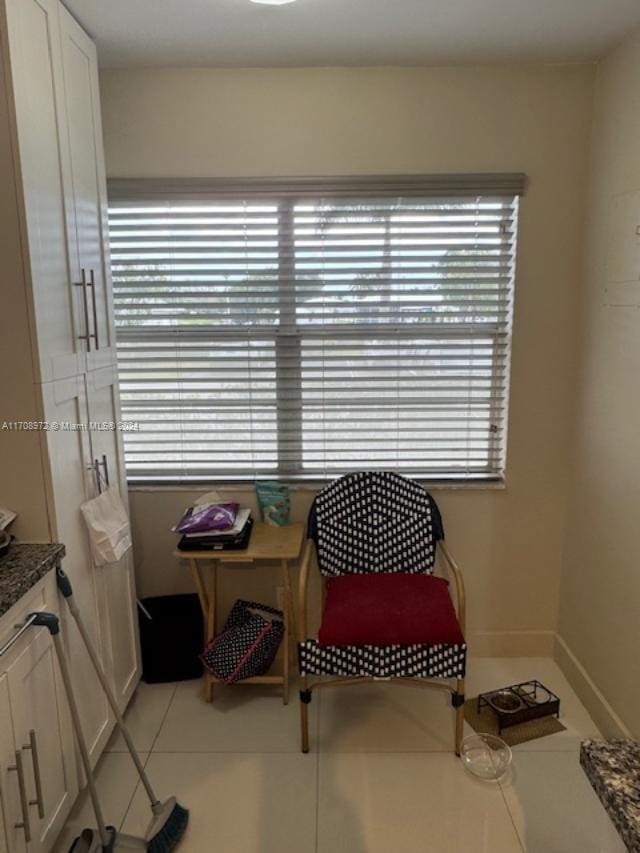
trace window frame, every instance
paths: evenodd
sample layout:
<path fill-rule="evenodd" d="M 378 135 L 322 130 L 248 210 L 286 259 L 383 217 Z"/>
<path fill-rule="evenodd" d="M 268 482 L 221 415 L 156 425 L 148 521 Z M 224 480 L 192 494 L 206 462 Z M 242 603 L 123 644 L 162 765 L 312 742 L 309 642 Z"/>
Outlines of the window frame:
<path fill-rule="evenodd" d="M 526 175 L 510 174 L 371 176 L 328 178 L 169 179 L 111 179 L 108 184 L 110 202 L 174 200 L 178 202 L 240 200 L 252 202 L 267 199 L 279 202 L 278 222 L 292 244 L 294 232 L 294 207 L 298 201 L 334 198 L 360 198 L 388 196 L 418 197 L 457 196 L 523 196 L 526 184 Z M 275 478 L 293 483 L 303 488 L 323 483 L 335 478 L 339 473 L 297 470 L 283 463 L 282 446 L 284 432 L 282 428 L 282 408 L 277 404 L 284 390 L 302 395 L 302 356 L 292 358 L 291 354 L 301 350 L 305 334 L 314 336 L 313 329 L 305 330 L 296 323 L 296 293 L 278 285 L 277 298 L 279 309 L 279 322 L 270 329 L 257 326 L 256 338 L 273 338 L 275 347 L 277 467 L 268 471 L 227 477 L 214 474 L 167 476 L 126 472 L 131 486 L 193 487 L 213 483 L 226 483 L 238 486 L 258 479 Z M 495 488 L 505 484 L 508 441 L 508 428 L 512 326 L 512 306 L 508 321 L 507 351 L 505 357 L 506 373 L 501 446 L 504 463 L 502 473 L 479 473 L 406 474 L 423 482 L 452 487 Z M 296 278 L 294 254 L 278 251 L 278 279 Z M 303 441 L 303 410 L 301 404 L 298 408 L 298 436 L 300 448 Z M 394 324 L 376 326 L 376 332 L 387 335 Z M 297 382 L 293 380 L 290 368 L 291 363 L 297 363 Z M 182 326 L 179 334 L 187 341 L 190 332 Z M 513 295 L 516 263 L 514 255 L 511 290 Z M 287 433 L 291 433 L 291 417 L 288 413 Z M 336 335 L 349 334 L 348 330 L 336 330 Z M 517 250 L 518 238 L 516 233 L 513 246 Z M 400 334 L 411 335 L 409 327 Z M 126 336 L 134 337 L 130 328 Z M 302 463 L 303 455 L 301 451 L 298 456 Z M 238 338 L 244 336 L 238 328 Z M 287 371 L 281 368 L 286 361 Z"/>

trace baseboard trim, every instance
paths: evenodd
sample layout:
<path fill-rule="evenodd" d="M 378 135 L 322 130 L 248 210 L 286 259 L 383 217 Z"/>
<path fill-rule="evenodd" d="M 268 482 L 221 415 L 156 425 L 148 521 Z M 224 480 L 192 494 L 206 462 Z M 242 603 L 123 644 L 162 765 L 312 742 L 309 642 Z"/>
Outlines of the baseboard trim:
<path fill-rule="evenodd" d="M 593 681 L 585 668 L 560 634 L 556 634 L 553 655 L 554 659 L 564 674 L 577 695 L 602 733 L 606 737 L 632 737 L 631 732 L 608 702 L 605 697 Z"/>
<path fill-rule="evenodd" d="M 551 631 L 499 631 L 497 632 L 481 632 L 471 633 L 468 637 L 469 654 L 478 657 L 550 657 L 554 655 L 555 639 L 555 633 Z"/>

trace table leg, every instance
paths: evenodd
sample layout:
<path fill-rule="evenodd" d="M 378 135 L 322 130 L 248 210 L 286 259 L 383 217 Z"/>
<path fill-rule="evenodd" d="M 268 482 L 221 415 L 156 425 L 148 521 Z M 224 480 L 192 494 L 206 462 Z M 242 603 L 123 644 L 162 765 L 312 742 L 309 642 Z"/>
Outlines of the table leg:
<path fill-rule="evenodd" d="M 208 579 L 209 584 L 208 595 L 208 609 L 206 621 L 206 629 L 208 640 L 212 639 L 215 635 L 216 631 L 216 615 L 217 593 L 217 562 L 213 560 L 210 565 Z M 214 681 L 212 676 L 207 671 L 205 685 L 205 700 L 210 703 L 214 701 Z"/>
<path fill-rule="evenodd" d="M 208 595 L 205 586 L 197 559 L 192 558 L 188 560 L 189 569 L 197 591 L 203 616 L 203 644 L 206 646 L 210 637 L 209 628 L 211 603 Z M 203 679 L 205 698 L 209 702 L 213 700 L 212 687 L 213 686 L 208 672 L 205 667 Z M 215 600 L 213 603 L 215 608 Z"/>
<path fill-rule="evenodd" d="M 205 623 L 205 642 L 207 641 L 206 630 L 206 622 L 209 606 L 208 598 L 199 568 L 197 560 L 193 559 L 188 560 L 189 569 L 197 591 Z"/>
<path fill-rule="evenodd" d="M 281 564 L 282 568 L 283 581 L 284 601 L 283 613 L 284 619 L 284 650 L 283 673 L 283 704 L 288 704 L 289 696 L 289 676 L 290 654 L 290 635 L 292 611 L 292 600 L 289 570 L 287 561 L 283 560 Z"/>
<path fill-rule="evenodd" d="M 297 628 L 297 621 L 296 604 L 294 587 L 291 582 L 291 572 L 289 563 L 286 561 L 285 570 L 286 580 L 289 592 L 290 612 L 290 637 L 295 651 L 297 644 L 298 631 Z"/>

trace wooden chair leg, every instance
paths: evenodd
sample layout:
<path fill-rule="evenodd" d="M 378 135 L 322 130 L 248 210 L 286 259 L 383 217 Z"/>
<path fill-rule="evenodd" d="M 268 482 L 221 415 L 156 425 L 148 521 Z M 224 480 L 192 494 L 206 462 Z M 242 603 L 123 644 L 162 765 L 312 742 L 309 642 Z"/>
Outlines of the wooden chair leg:
<path fill-rule="evenodd" d="M 283 704 L 287 705 L 289 701 L 289 676 L 291 648 L 292 610 L 293 606 L 288 565 L 287 561 L 283 560 L 281 564 L 284 598 L 283 606 L 284 628 L 284 632 L 283 645 L 284 649 L 283 668 Z"/>
<path fill-rule="evenodd" d="M 459 703 L 455 709 L 455 753 L 458 757 L 460 755 L 461 745 L 463 737 L 464 727 L 464 691 L 465 687 L 464 683 L 464 679 L 457 679 L 456 698 Z"/>
<path fill-rule="evenodd" d="M 205 676 L 205 701 L 208 703 L 212 703 L 214 700 L 214 682 L 212 678 L 207 674 Z"/>
<path fill-rule="evenodd" d="M 309 752 L 309 742 L 308 719 L 308 705 L 303 702 L 300 703 L 301 721 L 301 750 L 304 754 Z"/>
<path fill-rule="evenodd" d="M 301 735 L 301 750 L 304 754 L 309 752 L 309 733 L 308 710 L 308 706 L 311 700 L 311 693 L 307 687 L 307 681 L 306 677 L 301 677 L 300 682 L 300 713 Z"/>

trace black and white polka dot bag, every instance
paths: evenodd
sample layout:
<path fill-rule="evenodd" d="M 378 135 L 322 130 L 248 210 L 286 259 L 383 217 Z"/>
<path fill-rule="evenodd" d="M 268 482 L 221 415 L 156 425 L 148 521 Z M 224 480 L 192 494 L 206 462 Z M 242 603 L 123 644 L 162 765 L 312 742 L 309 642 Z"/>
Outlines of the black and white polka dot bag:
<path fill-rule="evenodd" d="M 201 658 L 209 672 L 224 683 L 229 684 L 255 676 L 265 674 L 273 663 L 284 634 L 283 615 L 281 611 L 259 603 L 243 600 L 237 600 L 231 609 L 223 630 L 210 641 L 205 648 Z"/>

